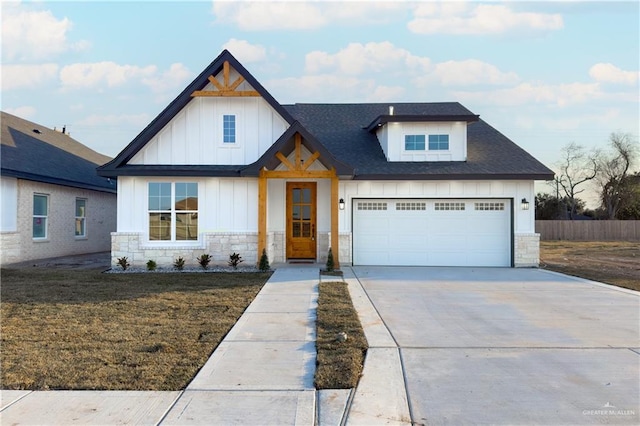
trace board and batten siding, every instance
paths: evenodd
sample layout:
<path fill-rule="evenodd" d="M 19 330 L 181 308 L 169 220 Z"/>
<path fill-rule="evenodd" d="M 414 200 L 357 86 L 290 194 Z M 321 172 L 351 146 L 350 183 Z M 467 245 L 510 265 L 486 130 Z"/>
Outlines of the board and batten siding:
<path fill-rule="evenodd" d="M 198 182 L 198 230 L 200 234 L 214 232 L 257 232 L 257 208 L 258 190 L 257 179 L 249 178 L 244 179 L 232 178 L 187 178 L 183 177 L 175 178 L 170 177 L 154 178 L 130 177 L 119 177 L 118 182 L 118 217 L 117 226 L 118 232 L 138 232 L 148 236 L 148 182 Z M 181 242 L 181 245 L 188 245 L 190 242 Z"/>
<path fill-rule="evenodd" d="M 288 123 L 261 97 L 195 97 L 155 136 L 130 160 L 128 164 L 169 165 L 240 165 L 253 163 L 281 136 L 288 127 Z M 222 143 L 223 127 L 223 115 L 236 115 L 236 143 Z"/>
<path fill-rule="evenodd" d="M 345 209 L 339 212 L 339 232 L 351 232 L 352 200 L 360 198 L 373 198 L 377 199 L 392 198 L 449 198 L 453 199 L 500 198 L 510 198 L 514 200 L 514 233 L 519 234 L 535 234 L 534 189 L 534 181 L 508 181 L 494 180 L 492 181 L 347 181 L 340 182 L 339 191 L 340 197 L 344 199 L 346 204 Z M 530 210 L 521 210 L 519 201 L 525 197 L 530 203 Z"/>
<path fill-rule="evenodd" d="M 467 122 L 426 122 L 414 123 L 408 122 L 396 123 L 390 122 L 377 131 L 377 136 L 386 156 L 389 161 L 465 161 L 467 154 L 466 148 L 467 144 Z M 428 135 L 443 134 L 449 135 L 449 150 L 437 150 L 429 151 L 428 146 Z M 425 151 L 405 151 L 405 135 L 425 135 Z"/>

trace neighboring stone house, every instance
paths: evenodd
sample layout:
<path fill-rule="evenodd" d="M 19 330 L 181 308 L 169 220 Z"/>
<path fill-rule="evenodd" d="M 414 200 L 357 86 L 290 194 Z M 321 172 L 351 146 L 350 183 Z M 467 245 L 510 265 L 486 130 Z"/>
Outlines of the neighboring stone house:
<path fill-rule="evenodd" d="M 2 111 L 0 118 L 1 132 L 1 189 L 0 193 L 1 215 L 0 229 L 1 263 L 5 264 L 38 259 L 76 254 L 92 253 L 110 250 L 110 233 L 116 229 L 116 180 L 97 176 L 96 167 L 110 160 L 73 139 L 66 132 L 50 129 Z"/>
<path fill-rule="evenodd" d="M 180 255 L 192 264 L 200 253 L 209 253 L 217 263 L 226 262 L 232 252 L 238 252 L 250 263 L 257 262 L 264 248 L 272 263 L 306 260 L 324 263 L 330 246 L 338 263 L 361 265 L 492 266 L 537 266 L 539 262 L 539 237 L 534 228 L 534 181 L 553 179 L 553 172 L 459 103 L 280 104 L 226 49 L 114 159 L 98 169 L 100 176 L 118 178 L 118 230 L 112 236 L 112 259 L 127 255 L 134 265 L 143 265 L 149 258 L 167 266 Z"/>

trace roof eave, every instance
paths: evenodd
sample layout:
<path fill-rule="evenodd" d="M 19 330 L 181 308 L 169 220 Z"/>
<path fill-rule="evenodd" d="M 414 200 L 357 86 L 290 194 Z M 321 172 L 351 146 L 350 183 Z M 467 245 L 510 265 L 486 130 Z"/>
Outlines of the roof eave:
<path fill-rule="evenodd" d="M 554 179 L 554 174 L 540 173 L 516 174 L 483 174 L 479 173 L 459 174 L 427 174 L 424 173 L 420 174 L 356 174 L 352 180 L 441 180 L 524 180 L 545 181 Z"/>
<path fill-rule="evenodd" d="M 479 121 L 479 115 L 469 114 L 471 115 L 381 115 L 377 117 L 365 128 L 368 132 L 370 132 L 387 123 L 402 122 L 448 122 L 463 121 L 469 123 Z"/>

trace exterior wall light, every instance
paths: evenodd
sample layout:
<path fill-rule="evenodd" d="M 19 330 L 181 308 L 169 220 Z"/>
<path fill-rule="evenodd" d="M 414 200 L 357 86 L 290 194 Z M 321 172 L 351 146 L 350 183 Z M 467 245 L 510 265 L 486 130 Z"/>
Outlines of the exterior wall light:
<path fill-rule="evenodd" d="M 529 203 L 526 198 L 523 198 L 521 201 L 521 209 L 524 210 L 529 210 Z"/>
<path fill-rule="evenodd" d="M 345 208 L 345 204 L 344 199 L 340 198 L 339 201 L 339 208 L 340 210 L 344 210 Z"/>

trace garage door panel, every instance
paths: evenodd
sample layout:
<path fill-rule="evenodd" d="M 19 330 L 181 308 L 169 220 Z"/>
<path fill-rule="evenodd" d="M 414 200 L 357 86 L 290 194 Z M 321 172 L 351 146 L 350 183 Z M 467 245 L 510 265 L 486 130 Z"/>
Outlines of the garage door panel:
<path fill-rule="evenodd" d="M 353 221 L 354 264 L 365 265 L 468 266 L 511 266 L 511 204 L 509 200 L 405 200 L 383 199 L 375 200 L 357 201 Z"/>

